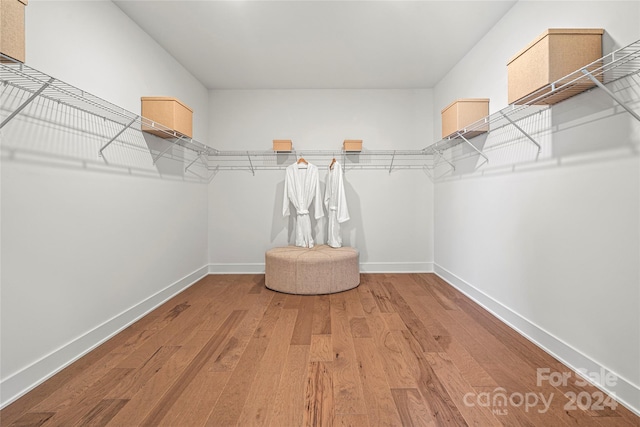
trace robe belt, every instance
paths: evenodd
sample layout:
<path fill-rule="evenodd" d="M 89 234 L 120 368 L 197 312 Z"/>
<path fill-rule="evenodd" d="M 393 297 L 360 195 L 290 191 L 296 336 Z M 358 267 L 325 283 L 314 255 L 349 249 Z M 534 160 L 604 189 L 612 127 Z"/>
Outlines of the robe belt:
<path fill-rule="evenodd" d="M 308 215 L 309 213 L 309 211 L 308 210 L 300 209 L 301 210 L 297 210 L 297 214 L 300 215 Z"/>

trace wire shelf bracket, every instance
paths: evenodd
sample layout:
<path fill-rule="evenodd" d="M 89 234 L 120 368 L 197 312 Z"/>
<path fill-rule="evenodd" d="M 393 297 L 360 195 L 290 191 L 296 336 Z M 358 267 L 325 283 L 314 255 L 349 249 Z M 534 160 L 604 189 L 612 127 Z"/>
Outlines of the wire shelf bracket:
<path fill-rule="evenodd" d="M 462 132 L 458 132 L 458 136 L 472 148 L 480 155 L 484 158 L 486 162 L 489 162 L 489 160 L 487 156 L 480 150 L 473 145 L 468 139 L 463 136 Z"/>
<path fill-rule="evenodd" d="M 391 174 L 393 166 L 394 160 L 395 160 L 396 150 L 394 150 L 393 153 L 390 164 L 389 169 L 389 174 Z"/>
<path fill-rule="evenodd" d="M 585 68 L 580 71 L 585 75 L 595 84 L 600 88 L 609 96 L 614 100 L 623 108 L 637 120 L 640 121 L 640 115 L 639 115 L 629 107 L 616 95 L 612 92 L 596 78 Z"/>
<path fill-rule="evenodd" d="M 14 111 L 0 124 L 0 129 L 2 128 L 9 122 L 17 115 L 35 99 L 49 86 L 53 83 L 55 79 L 51 77 L 48 82 L 45 83 Z"/>
<path fill-rule="evenodd" d="M 538 149 L 539 154 L 542 149 L 542 148 L 540 144 L 523 129 L 516 123 L 507 115 L 504 112 L 500 111 L 500 114 L 514 127 L 520 132 L 535 145 L 536 145 Z"/>
<path fill-rule="evenodd" d="M 123 133 L 129 128 L 138 120 L 139 116 L 137 116 L 133 119 L 122 129 L 114 136 L 104 145 L 101 147 L 98 153 L 98 156 L 101 157 L 104 150 Z"/>
<path fill-rule="evenodd" d="M 187 172 L 192 165 L 198 160 L 201 159 L 201 153 L 198 153 L 196 157 L 186 166 L 184 171 Z"/>
<path fill-rule="evenodd" d="M 455 165 L 443 156 L 441 152 L 437 150 L 435 150 L 436 160 L 437 158 L 436 163 L 434 166 L 434 169 L 436 165 L 437 166 L 438 161 L 441 160 L 445 161 L 452 169 L 452 171 L 455 171 Z"/>
<path fill-rule="evenodd" d="M 167 148 L 164 150 L 158 155 L 153 159 L 153 165 L 156 165 L 157 161 L 164 156 L 167 152 L 173 148 L 173 143 L 171 144 L 169 144 Z M 181 139 L 180 137 L 176 143 Z"/>
<path fill-rule="evenodd" d="M 249 152 L 247 150 L 247 156 L 249 163 L 250 169 L 251 171 L 253 176 L 255 176 L 255 172 L 251 158 L 251 156 Z"/>

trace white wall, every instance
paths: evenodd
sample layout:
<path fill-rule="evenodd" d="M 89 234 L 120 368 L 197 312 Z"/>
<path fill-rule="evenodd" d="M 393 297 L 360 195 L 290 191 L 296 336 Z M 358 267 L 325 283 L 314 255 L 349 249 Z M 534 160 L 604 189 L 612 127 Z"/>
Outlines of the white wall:
<path fill-rule="evenodd" d="M 523 139 L 520 144 L 488 153 L 490 162 L 473 172 L 479 162 L 461 164 L 456 173 L 435 186 L 435 271 L 571 366 L 597 372 L 601 367 L 618 375 L 617 385 L 607 388 L 640 413 L 640 309 L 640 166 L 638 155 L 640 124 L 599 90 L 593 90 L 557 105 L 526 123 L 542 145 L 539 160 L 532 144 Z M 490 97 L 492 113 L 506 106 L 507 86 L 506 63 L 516 53 L 547 28 L 605 28 L 604 54 L 640 38 L 640 2 L 519 2 L 434 89 L 434 139 L 438 138 L 441 108 L 456 98 Z M 628 101 L 635 111 L 640 112 L 640 79 L 636 76 L 610 85 L 611 89 Z M 494 145 L 501 136 L 491 135 L 485 140 L 477 138 L 486 147 Z"/>
<path fill-rule="evenodd" d="M 207 272 L 207 186 L 185 174 L 183 160 L 162 159 L 154 166 L 149 147 L 165 143 L 131 130 L 122 136 L 136 147 L 126 149 L 119 140 L 106 149 L 104 160 L 97 157 L 98 148 L 107 140 L 91 132 L 101 130 L 102 122 L 54 103 L 37 101 L 2 129 L 1 210 L 2 241 L 1 302 L 1 401 L 4 405 Z M 26 11 L 27 64 L 134 112 L 139 112 L 141 96 L 158 95 L 178 97 L 194 109 L 195 138 L 207 141 L 208 91 L 110 2 L 67 2 L 30 1 Z M 3 91 L 3 115 L 21 101 Z M 108 130 L 114 134 L 119 127 Z"/>
<path fill-rule="evenodd" d="M 305 150 L 340 150 L 344 139 L 362 139 L 364 150 L 424 149 L 431 134 L 432 90 L 274 90 L 210 91 L 210 132 L 212 145 L 222 150 L 248 150 L 267 151 L 271 149 L 273 139 L 291 139 L 297 152 L 304 154 Z M 432 184 L 422 170 L 400 170 L 389 173 L 385 170 L 348 170 L 345 175 L 345 187 L 351 220 L 343 225 L 343 244 L 359 248 L 362 271 L 431 271 L 433 258 Z M 209 246 L 212 271 L 264 271 L 264 250 L 293 243 L 292 232 L 294 225 L 291 219 L 282 217 L 284 170 L 257 171 L 254 177 L 249 171 L 221 171 L 212 180 L 209 191 Z M 325 242 L 324 231 L 326 223 L 321 219 L 316 225 L 319 243 Z M 320 181 L 324 187 L 329 158 L 320 163 Z M 279 160 L 283 166 L 293 163 L 295 158 Z M 359 159 L 366 161 L 365 153 Z"/>

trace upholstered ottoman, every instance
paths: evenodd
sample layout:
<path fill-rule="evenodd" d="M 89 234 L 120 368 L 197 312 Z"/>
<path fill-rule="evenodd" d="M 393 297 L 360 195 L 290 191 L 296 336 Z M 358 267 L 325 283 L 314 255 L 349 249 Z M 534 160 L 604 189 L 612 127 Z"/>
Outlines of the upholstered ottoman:
<path fill-rule="evenodd" d="M 267 251 L 265 255 L 265 283 L 268 288 L 277 291 L 294 294 L 326 294 L 340 292 L 357 287 L 360 281 L 359 264 L 359 252 L 354 248 L 350 247 L 334 248 L 324 245 L 317 245 L 310 249 L 292 246 L 274 248 Z"/>

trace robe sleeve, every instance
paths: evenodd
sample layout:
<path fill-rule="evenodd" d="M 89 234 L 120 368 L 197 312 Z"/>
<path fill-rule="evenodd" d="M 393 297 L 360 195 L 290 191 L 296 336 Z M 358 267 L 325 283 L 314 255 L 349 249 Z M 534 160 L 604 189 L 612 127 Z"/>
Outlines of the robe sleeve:
<path fill-rule="evenodd" d="M 316 167 L 315 172 L 315 187 L 314 206 L 315 218 L 318 219 L 324 216 L 323 204 L 318 175 Z"/>
<path fill-rule="evenodd" d="M 290 210 L 289 205 L 290 203 L 288 194 L 289 178 L 289 172 L 287 169 L 285 172 L 284 188 L 283 201 L 283 207 L 282 211 L 283 213 L 283 217 L 289 216 L 290 214 Z"/>
<path fill-rule="evenodd" d="M 343 175 L 342 170 L 340 165 L 338 165 L 338 170 L 335 171 L 337 180 L 337 200 L 337 222 L 342 223 L 348 221 L 350 217 L 347 205 L 345 192 L 344 189 Z M 334 163 L 334 167 L 336 166 Z"/>
<path fill-rule="evenodd" d="M 326 208 L 328 212 L 331 194 L 331 176 L 330 178 L 331 170 L 327 176 L 327 179 L 325 185 L 325 189 L 324 200 L 323 200 L 325 208 Z"/>

